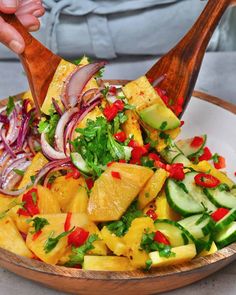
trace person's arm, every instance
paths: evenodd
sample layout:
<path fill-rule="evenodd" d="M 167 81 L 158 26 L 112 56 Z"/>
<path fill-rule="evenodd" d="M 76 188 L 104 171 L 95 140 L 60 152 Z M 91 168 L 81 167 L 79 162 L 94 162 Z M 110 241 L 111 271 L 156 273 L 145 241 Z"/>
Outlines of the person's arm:
<path fill-rule="evenodd" d="M 0 0 L 0 12 L 11 14 L 15 13 L 23 25 L 30 31 L 35 31 L 39 29 L 40 25 L 38 18 L 44 14 L 44 9 L 42 5 L 41 0 Z M 8 24 L 0 17 L 0 42 L 7 46 L 13 51 L 18 54 L 22 53 L 25 45 L 23 40 L 19 33 L 11 26 Z"/>

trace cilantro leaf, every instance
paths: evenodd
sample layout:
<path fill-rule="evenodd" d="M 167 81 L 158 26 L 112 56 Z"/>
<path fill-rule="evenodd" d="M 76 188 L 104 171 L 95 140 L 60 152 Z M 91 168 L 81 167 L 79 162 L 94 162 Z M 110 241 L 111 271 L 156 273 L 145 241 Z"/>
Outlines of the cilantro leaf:
<path fill-rule="evenodd" d="M 147 271 L 151 269 L 152 264 L 152 260 L 151 259 L 147 259 L 149 260 L 146 260 L 145 265 L 146 263 L 145 271 Z"/>
<path fill-rule="evenodd" d="M 212 159 L 214 163 L 218 163 L 219 161 L 219 156 L 216 152 L 212 157 L 211 159 Z"/>
<path fill-rule="evenodd" d="M 15 107 L 14 98 L 15 97 L 9 96 L 8 102 L 7 105 L 6 112 L 8 116 L 11 114 Z"/>
<path fill-rule="evenodd" d="M 85 254 L 89 251 L 93 249 L 94 249 L 93 243 L 99 239 L 97 234 L 94 234 L 90 235 L 86 242 L 81 246 L 77 248 L 73 247 L 72 250 L 72 254 L 68 257 L 71 259 L 64 265 L 70 267 L 74 266 L 78 264 L 82 264 L 83 263 Z"/>
<path fill-rule="evenodd" d="M 168 125 L 167 121 L 163 121 L 160 127 L 160 130 L 164 130 L 167 126 Z"/>
<path fill-rule="evenodd" d="M 47 225 L 49 225 L 49 223 L 47 219 L 38 217 L 36 217 L 32 219 L 28 219 L 27 222 L 28 223 L 33 222 L 33 225 L 32 225 L 35 229 L 35 231 L 31 233 L 35 233 L 39 231 L 45 227 Z"/>
<path fill-rule="evenodd" d="M 25 172 L 24 170 L 17 169 L 13 169 L 13 171 L 17 174 L 21 176 L 24 176 Z"/>
<path fill-rule="evenodd" d="M 16 206 L 20 206 L 23 207 L 24 203 L 25 202 L 20 202 L 20 203 L 16 200 L 13 201 L 9 204 L 7 209 L 1 212 L 0 213 L 0 219 L 4 218 L 9 211 Z"/>

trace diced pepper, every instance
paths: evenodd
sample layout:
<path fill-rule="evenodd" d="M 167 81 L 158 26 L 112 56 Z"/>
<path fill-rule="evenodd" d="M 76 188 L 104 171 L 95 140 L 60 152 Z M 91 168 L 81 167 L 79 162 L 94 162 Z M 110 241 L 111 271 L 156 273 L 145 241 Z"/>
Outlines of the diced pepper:
<path fill-rule="evenodd" d="M 23 208 L 21 208 L 16 212 L 20 215 L 27 216 L 33 216 L 40 213 L 39 211 L 38 204 L 38 200 L 37 189 L 35 188 L 33 188 L 23 195 L 22 200 L 23 204 L 24 202 Z"/>
<path fill-rule="evenodd" d="M 203 137 L 195 136 L 192 141 L 190 145 L 192 146 L 190 147 L 196 147 L 196 148 L 200 147 L 203 143 L 204 141 Z"/>
<path fill-rule="evenodd" d="M 117 111 L 121 111 L 124 109 L 124 105 L 125 106 L 123 101 L 121 100 L 117 100 L 112 104 L 119 110 Z"/>
<path fill-rule="evenodd" d="M 122 132 L 118 132 L 114 134 L 115 139 L 120 142 L 124 142 L 126 139 L 126 135 L 124 131 L 120 131 Z"/>
<path fill-rule="evenodd" d="M 156 231 L 154 238 L 154 242 L 155 241 L 159 243 L 165 244 L 166 245 L 170 245 L 170 244 L 169 240 L 165 237 L 166 236 L 159 231 Z"/>
<path fill-rule="evenodd" d="M 114 104 L 112 105 L 107 105 L 103 111 L 104 116 L 105 116 L 108 121 L 112 121 L 116 116 L 119 110 Z"/>
<path fill-rule="evenodd" d="M 69 231 L 71 226 L 71 222 L 72 214 L 71 212 L 68 212 L 66 218 L 64 226 L 64 231 Z"/>
<path fill-rule="evenodd" d="M 111 173 L 112 177 L 117 179 L 121 179 L 121 177 L 120 173 L 115 171 L 111 171 Z"/>
<path fill-rule="evenodd" d="M 116 95 L 117 91 L 117 88 L 114 86 L 110 86 L 109 89 L 109 93 L 113 95 Z"/>
<path fill-rule="evenodd" d="M 139 146 L 138 142 L 134 141 L 136 140 L 131 139 L 128 145 L 130 147 L 135 148 L 133 147 L 138 147 Z"/>
<path fill-rule="evenodd" d="M 207 161 L 211 159 L 212 158 L 212 154 L 209 148 L 208 147 L 204 147 L 203 152 L 203 154 L 199 157 L 199 161 L 207 160 L 205 161 Z"/>
<path fill-rule="evenodd" d="M 141 157 L 147 154 L 148 153 L 148 149 L 144 146 L 137 146 L 132 148 L 134 149 L 131 152 L 131 156 L 132 162 L 140 162 Z"/>
<path fill-rule="evenodd" d="M 170 173 L 169 177 L 177 180 L 183 180 L 185 178 L 184 169 L 184 165 L 181 163 L 176 163 L 171 165 L 167 164 L 166 166 L 166 170 Z"/>
<path fill-rule="evenodd" d="M 222 169 L 226 167 L 226 162 L 224 157 L 220 156 L 218 156 L 218 162 L 214 162 L 214 167 L 217 169 Z"/>
<path fill-rule="evenodd" d="M 32 238 L 33 242 L 34 241 L 42 234 L 42 230 L 40 230 L 35 233 L 34 234 Z"/>
<path fill-rule="evenodd" d="M 222 208 L 218 208 L 216 211 L 211 214 L 212 219 L 217 222 L 217 221 L 221 220 L 224 216 L 228 214 L 229 210 L 230 209 Z"/>
<path fill-rule="evenodd" d="M 185 121 L 181 120 L 180 123 L 180 127 L 182 127 L 185 123 Z"/>
<path fill-rule="evenodd" d="M 66 179 L 71 178 L 78 179 L 81 175 L 80 171 L 76 168 L 74 167 L 73 167 L 71 172 L 67 173 L 65 177 Z"/>
<path fill-rule="evenodd" d="M 146 213 L 146 215 L 147 215 L 154 220 L 156 220 L 158 217 L 156 213 L 153 209 L 149 209 Z"/>
<path fill-rule="evenodd" d="M 149 159 L 156 161 L 160 161 L 160 158 L 157 154 L 153 153 L 149 153 L 148 155 Z"/>
<path fill-rule="evenodd" d="M 198 173 L 194 178 L 196 184 L 202 187 L 208 188 L 212 188 L 217 187 L 220 183 L 219 179 L 209 174 L 202 173 Z"/>
<path fill-rule="evenodd" d="M 68 243 L 69 245 L 73 245 L 74 247 L 78 247 L 84 244 L 86 241 L 89 235 L 89 232 L 84 230 L 83 228 L 77 227 L 76 227 L 74 231 L 68 235 Z"/>
<path fill-rule="evenodd" d="M 108 167 L 112 166 L 112 165 L 117 162 L 114 161 L 112 161 L 108 163 L 107 166 Z"/>
<path fill-rule="evenodd" d="M 89 178 L 85 179 L 86 184 L 89 190 L 91 190 L 94 184 L 94 182 L 93 178 Z"/>

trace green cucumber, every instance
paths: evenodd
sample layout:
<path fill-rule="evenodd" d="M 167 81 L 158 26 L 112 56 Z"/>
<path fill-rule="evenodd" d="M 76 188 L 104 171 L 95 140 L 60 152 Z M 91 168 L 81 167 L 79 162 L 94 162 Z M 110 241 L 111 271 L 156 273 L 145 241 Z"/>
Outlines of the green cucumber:
<path fill-rule="evenodd" d="M 206 195 L 208 198 L 215 206 L 220 207 L 228 208 L 229 209 L 236 208 L 236 197 L 232 194 L 229 192 L 220 190 L 219 188 L 212 189 L 208 189 L 206 188 L 203 190 Z"/>
<path fill-rule="evenodd" d="M 218 232 L 222 230 L 224 230 L 224 228 L 225 228 L 234 221 L 236 220 L 236 208 L 234 208 L 230 210 L 222 219 L 217 222 L 216 221 L 215 230 Z"/>
<path fill-rule="evenodd" d="M 222 248 L 234 242 L 236 242 L 236 223 L 235 221 L 231 223 L 226 227 L 222 230 L 216 234 L 215 239 L 216 245 L 220 248 Z"/>
<path fill-rule="evenodd" d="M 71 158 L 72 162 L 76 168 L 77 168 L 81 171 L 86 174 L 90 174 L 91 173 L 91 169 L 90 169 L 85 161 L 79 153 L 74 152 L 72 153 L 71 154 Z"/>
<path fill-rule="evenodd" d="M 186 156 L 181 153 L 179 154 L 175 157 L 173 159 L 171 163 L 181 163 L 186 167 L 190 166 L 192 164 Z"/>
<path fill-rule="evenodd" d="M 202 135 L 198 137 L 201 137 L 203 139 L 203 143 L 198 147 L 195 147 L 191 146 L 191 144 L 194 138 L 190 138 L 182 140 L 178 140 L 176 143 L 176 147 L 177 146 L 179 150 L 181 150 L 184 155 L 189 158 L 196 156 L 199 152 L 204 146 L 206 142 L 207 137 L 206 135 Z"/>
<path fill-rule="evenodd" d="M 185 186 L 189 194 L 198 202 L 204 205 L 208 210 L 209 211 L 214 212 L 217 208 L 207 197 L 204 193 L 202 188 L 201 187 L 196 185 L 195 182 L 194 177 L 199 173 L 195 172 L 189 172 L 185 174 L 185 177 L 183 181 L 182 182 Z"/>
<path fill-rule="evenodd" d="M 177 156 L 182 154 L 182 153 L 174 144 L 173 146 L 169 146 L 165 148 L 165 149 L 160 152 L 160 153 L 162 157 L 167 163 L 171 164 L 173 159 Z"/>
<path fill-rule="evenodd" d="M 187 230 L 195 239 L 196 240 L 201 239 L 208 235 L 210 233 L 211 233 L 214 228 L 215 224 L 211 217 L 208 214 L 204 213 L 205 214 L 199 214 L 188 217 L 177 222 L 181 225 L 181 226 Z"/>
<path fill-rule="evenodd" d="M 172 247 L 176 247 L 188 244 L 193 242 L 191 239 L 191 235 L 179 224 L 176 222 L 170 220 L 164 219 L 160 219 L 155 221 L 155 228 L 166 236 L 170 243 Z"/>
<path fill-rule="evenodd" d="M 211 247 L 213 242 L 213 238 L 212 234 L 209 234 L 201 239 L 196 240 L 195 242 L 196 248 L 198 253 L 202 252 L 204 250 L 209 251 Z"/>
<path fill-rule="evenodd" d="M 191 195 L 187 193 L 179 186 L 177 182 L 172 179 L 168 179 L 166 184 L 166 188 L 165 188 L 167 200 L 171 208 L 175 211 L 179 213 L 183 216 L 185 217 L 189 216 L 193 214 L 196 214 L 204 212 L 204 208 L 199 202 L 195 201 Z"/>

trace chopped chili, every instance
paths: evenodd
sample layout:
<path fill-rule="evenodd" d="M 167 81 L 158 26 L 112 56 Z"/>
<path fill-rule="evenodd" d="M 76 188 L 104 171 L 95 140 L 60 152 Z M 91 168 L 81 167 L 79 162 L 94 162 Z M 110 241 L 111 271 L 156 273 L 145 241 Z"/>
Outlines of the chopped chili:
<path fill-rule="evenodd" d="M 89 178 L 85 179 L 86 184 L 89 190 L 91 190 L 94 185 L 94 181 L 93 178 Z"/>
<path fill-rule="evenodd" d="M 115 132 L 114 136 L 116 140 L 123 143 L 126 139 L 126 135 L 124 131 L 121 131 L 116 133 Z"/>
<path fill-rule="evenodd" d="M 66 218 L 64 225 L 64 231 L 69 231 L 71 226 L 71 222 L 72 214 L 71 212 L 68 212 Z"/>
<path fill-rule="evenodd" d="M 105 116 L 108 121 L 112 121 L 116 116 L 119 110 L 114 104 L 112 105 L 107 105 L 103 111 L 104 116 Z"/>
<path fill-rule="evenodd" d="M 195 136 L 190 144 L 191 147 L 193 147 L 197 148 L 201 146 L 202 146 L 202 145 L 204 141 L 203 137 Z"/>
<path fill-rule="evenodd" d="M 78 247 L 84 244 L 86 241 L 89 235 L 89 232 L 80 227 L 76 227 L 74 231 L 68 235 L 68 243 L 69 245 L 73 245 L 74 247 Z"/>
<path fill-rule="evenodd" d="M 198 173 L 194 178 L 196 184 L 202 187 L 209 188 L 213 188 L 217 187 L 220 183 L 219 179 L 209 174 L 202 173 Z"/>
<path fill-rule="evenodd" d="M 34 241 L 42 234 L 42 230 L 40 230 L 35 233 L 34 234 L 32 237 L 32 241 Z"/>
<path fill-rule="evenodd" d="M 170 242 L 169 241 L 164 234 L 159 231 L 156 231 L 154 238 L 154 242 L 155 241 L 159 243 L 165 244 L 166 245 L 170 245 Z"/>
<path fill-rule="evenodd" d="M 123 101 L 121 100 L 117 100 L 113 103 L 113 107 L 114 106 L 119 110 L 117 111 L 122 111 L 124 109 L 124 105 L 125 106 Z"/>
<path fill-rule="evenodd" d="M 147 214 L 151 219 L 156 220 L 158 216 L 157 216 L 156 212 L 152 209 L 150 209 L 146 212 L 146 216 Z"/>
<path fill-rule="evenodd" d="M 214 162 L 214 167 L 217 169 L 222 169 L 226 167 L 226 161 L 224 157 L 220 156 L 218 156 L 218 162 Z"/>
<path fill-rule="evenodd" d="M 121 179 L 121 177 L 120 173 L 115 171 L 111 171 L 111 173 L 112 177 L 117 179 Z"/>
<path fill-rule="evenodd" d="M 199 157 L 199 161 L 207 160 L 205 161 L 207 161 L 211 159 L 212 158 L 212 154 L 209 148 L 208 147 L 204 147 L 203 152 L 203 154 Z"/>
<path fill-rule="evenodd" d="M 185 178 L 184 169 L 184 165 L 181 163 L 176 163 L 171 165 L 167 164 L 166 167 L 166 169 L 169 173 L 170 174 L 169 177 L 177 180 L 183 180 Z"/>
<path fill-rule="evenodd" d="M 24 203 L 23 208 L 21 208 L 16 212 L 20 215 L 27 216 L 32 216 L 40 213 L 38 206 L 38 200 L 37 189 L 35 188 L 33 188 L 24 194 L 22 198 L 22 202 Z"/>
<path fill-rule="evenodd" d="M 73 167 L 72 166 L 72 171 L 66 174 L 65 178 L 67 179 L 72 178 L 76 179 L 80 178 L 81 174 L 79 170 L 77 168 Z"/>
<path fill-rule="evenodd" d="M 230 210 L 225 208 L 218 208 L 216 211 L 211 214 L 212 219 L 217 222 L 218 221 L 222 219 L 225 215 L 227 215 Z"/>
<path fill-rule="evenodd" d="M 149 153 L 148 155 L 149 159 L 156 161 L 160 161 L 160 158 L 157 154 L 153 153 Z"/>

